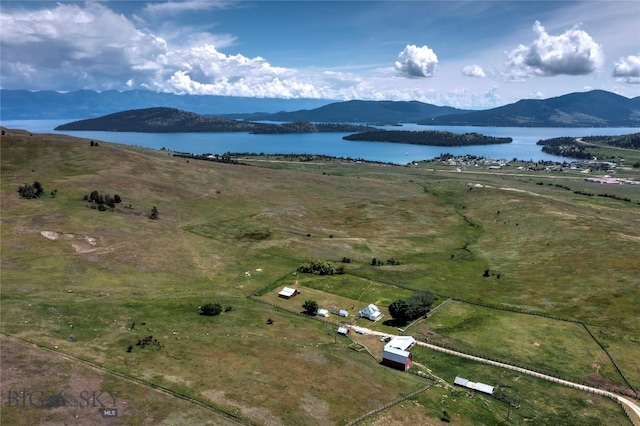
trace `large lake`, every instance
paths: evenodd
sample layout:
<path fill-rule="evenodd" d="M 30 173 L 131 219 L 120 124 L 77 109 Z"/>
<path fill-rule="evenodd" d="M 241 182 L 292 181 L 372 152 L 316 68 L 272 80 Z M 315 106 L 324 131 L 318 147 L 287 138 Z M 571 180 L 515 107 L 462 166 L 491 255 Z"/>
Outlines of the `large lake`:
<path fill-rule="evenodd" d="M 347 133 L 327 133 L 272 135 L 254 135 L 246 133 L 153 133 L 74 131 L 54 132 L 54 127 L 74 120 L 11 120 L 0 123 L 6 128 L 23 129 L 36 133 L 58 133 L 97 140 L 140 146 L 155 149 L 165 149 L 196 154 L 210 153 L 221 154 L 228 152 L 276 154 L 314 154 L 401 164 L 434 158 L 444 153 L 459 155 L 468 154 L 498 159 L 506 159 L 567 161 L 568 159 L 543 153 L 540 146 L 536 145 L 537 140 L 563 136 L 619 135 L 640 132 L 639 128 L 520 128 L 449 126 L 421 126 L 414 124 L 405 124 L 400 127 L 380 127 L 390 130 L 439 130 L 457 133 L 475 132 L 490 136 L 511 137 L 514 141 L 509 144 L 469 146 L 465 147 L 441 147 L 391 143 L 346 141 L 341 138 Z"/>

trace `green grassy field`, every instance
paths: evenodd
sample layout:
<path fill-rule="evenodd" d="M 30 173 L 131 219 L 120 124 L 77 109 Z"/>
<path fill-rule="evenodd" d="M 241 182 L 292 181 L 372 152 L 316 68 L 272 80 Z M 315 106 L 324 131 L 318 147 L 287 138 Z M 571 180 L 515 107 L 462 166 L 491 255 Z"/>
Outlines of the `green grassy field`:
<path fill-rule="evenodd" d="M 471 352 L 602 386 L 629 387 L 600 346 L 580 324 L 514 312 L 528 311 L 585 323 L 636 389 L 640 387 L 640 325 L 637 307 L 640 302 L 640 191 L 637 186 L 606 186 L 606 191 L 634 202 L 575 194 L 574 190 L 604 191 L 579 175 L 526 171 L 466 172 L 427 163 L 409 167 L 336 161 L 308 162 L 245 160 L 248 165 L 216 163 L 173 157 L 169 153 L 107 143 L 91 147 L 88 140 L 7 130 L 1 141 L 1 332 L 54 351 L 21 350 L 21 357 L 50 359 L 53 366 L 63 362 L 58 353 L 97 365 L 112 388 L 129 389 L 124 377 L 139 380 L 116 421 L 123 425 L 181 422 L 174 416 L 203 423 L 206 411 L 231 421 L 257 425 L 343 424 L 425 386 L 425 379 L 383 367 L 366 351 L 351 350 L 349 339 L 335 335 L 332 325 L 246 298 L 257 291 L 259 299 L 301 312 L 304 300 L 313 299 L 322 307 L 337 306 L 353 313 L 370 303 L 378 304 L 388 320 L 388 304 L 423 288 L 434 292 L 440 303 L 450 297 L 512 310 L 505 311 L 452 301 L 412 328 L 411 333 Z M 623 409 L 607 399 L 416 347 L 416 366 L 442 379 L 437 385 L 413 398 L 365 420 L 365 424 L 395 426 L 417 418 L 421 424 L 438 424 L 445 408 L 457 424 L 497 424 L 505 420 L 506 404 L 451 387 L 456 374 L 490 384 L 511 383 L 510 392 L 522 407 L 512 411 L 512 424 L 576 424 L 625 424 Z M 55 367 L 38 360 L 30 370 L 3 369 L 3 385 L 73 389 L 79 385 L 64 374 L 45 384 L 40 377 Z M 12 424 L 82 424 L 71 410 L 25 410 L 3 404 L 0 415 Z M 293 273 L 302 263 L 317 259 L 338 262 L 347 257 L 346 274 L 326 277 Z M 149 422 L 142 407 L 155 385 L 202 403 L 158 403 Z M 114 211 L 90 209 L 82 197 L 94 190 L 123 197 Z M 40 199 L 22 199 L 17 187 L 38 180 L 46 191 Z M 383 343 L 373 336 L 352 335 L 380 359 Z M 232 309 L 212 318 L 199 315 L 199 306 L 215 302 Z M 289 301 L 276 297 L 281 286 L 299 287 L 303 294 Z M 396 334 L 395 327 L 358 318 L 356 325 Z M 400 259 L 401 265 L 371 266 L 372 259 Z M 158 344 L 143 347 L 136 342 L 150 335 Z M 154 206 L 159 210 L 158 221 L 147 217 Z"/>

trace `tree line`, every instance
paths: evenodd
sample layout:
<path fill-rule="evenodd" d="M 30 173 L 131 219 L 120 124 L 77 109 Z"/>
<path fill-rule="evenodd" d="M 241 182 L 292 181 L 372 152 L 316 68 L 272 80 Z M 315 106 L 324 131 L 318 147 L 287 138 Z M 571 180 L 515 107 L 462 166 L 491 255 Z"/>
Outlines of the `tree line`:
<path fill-rule="evenodd" d="M 582 140 L 590 143 L 594 143 L 617 147 L 621 148 L 632 149 L 640 149 L 640 133 L 634 133 L 634 134 L 611 136 L 593 136 L 583 137 Z"/>

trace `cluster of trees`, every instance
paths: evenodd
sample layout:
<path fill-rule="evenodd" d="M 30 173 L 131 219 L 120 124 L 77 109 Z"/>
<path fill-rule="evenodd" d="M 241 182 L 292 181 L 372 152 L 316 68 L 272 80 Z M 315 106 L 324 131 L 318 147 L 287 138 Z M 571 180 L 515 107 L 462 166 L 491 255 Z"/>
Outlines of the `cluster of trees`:
<path fill-rule="evenodd" d="M 146 337 L 138 340 L 136 344 L 136 346 L 143 348 L 150 346 L 157 350 L 162 349 L 163 345 L 162 346 L 158 340 L 153 338 L 153 336 L 148 336 Z M 133 349 L 133 345 L 129 345 L 126 351 L 131 353 Z"/>
<path fill-rule="evenodd" d="M 109 194 L 100 194 L 97 190 L 93 190 L 90 194 L 83 197 L 83 201 L 87 201 L 96 205 L 98 209 L 102 211 L 106 210 L 106 207 L 115 208 L 115 205 L 121 203 L 122 201 L 121 197 L 116 193 L 113 197 Z"/>
<path fill-rule="evenodd" d="M 336 265 L 335 263 L 323 260 L 313 260 L 315 261 L 308 262 L 298 267 L 297 271 L 301 273 L 310 273 L 318 275 L 337 275 L 345 273 L 345 269 L 343 265 Z"/>
<path fill-rule="evenodd" d="M 481 145 L 511 143 L 513 138 L 507 137 L 500 137 L 488 136 L 476 133 L 471 133 L 459 134 L 443 131 L 399 131 L 375 130 L 344 136 L 343 140 L 403 143 L 420 145 L 441 146 L 460 146 Z"/>
<path fill-rule="evenodd" d="M 543 146 L 542 151 L 549 154 L 578 159 L 590 159 L 594 157 L 593 153 L 586 150 L 584 145 L 579 143 L 572 137 L 558 137 L 545 140 L 540 140 L 535 144 Z"/>
<path fill-rule="evenodd" d="M 612 136 L 590 136 L 582 138 L 582 140 L 590 143 L 594 143 L 601 144 L 623 148 L 632 149 L 640 149 L 640 133 L 635 133 L 633 134 L 622 135 Z"/>
<path fill-rule="evenodd" d="M 33 184 L 27 184 L 21 185 L 18 189 L 18 193 L 24 198 L 30 199 L 37 198 L 41 197 L 44 193 L 44 189 L 39 181 L 34 181 Z"/>
<path fill-rule="evenodd" d="M 389 306 L 389 312 L 393 319 L 403 324 L 414 320 L 424 316 L 428 313 L 436 297 L 428 290 L 414 292 L 408 299 L 399 299 L 393 302 Z"/>
<path fill-rule="evenodd" d="M 214 316 L 218 315 L 223 312 L 228 312 L 232 310 L 232 306 L 228 306 L 223 309 L 222 304 L 215 302 L 217 303 L 209 303 L 205 304 L 200 307 L 200 315 L 209 316 Z"/>
<path fill-rule="evenodd" d="M 359 132 L 373 128 L 368 126 L 336 123 L 313 123 L 302 121 L 295 122 L 292 122 L 280 124 L 257 124 L 256 128 L 250 133 L 257 134 L 280 134 L 299 133 L 338 132 L 342 133 L 351 132 Z"/>
<path fill-rule="evenodd" d="M 382 261 L 376 258 L 373 258 L 371 262 L 371 266 L 381 266 L 386 264 L 387 265 L 401 265 L 403 261 L 393 258 L 394 257 L 391 258 L 386 260 L 386 262 L 382 262 Z"/>

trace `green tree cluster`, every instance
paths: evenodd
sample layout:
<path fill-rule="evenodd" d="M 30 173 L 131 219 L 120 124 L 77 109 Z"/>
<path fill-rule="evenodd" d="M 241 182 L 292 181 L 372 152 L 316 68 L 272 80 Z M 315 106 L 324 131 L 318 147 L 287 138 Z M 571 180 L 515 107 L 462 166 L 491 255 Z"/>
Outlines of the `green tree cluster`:
<path fill-rule="evenodd" d="M 115 205 L 121 203 L 122 201 L 121 197 L 116 193 L 113 197 L 109 194 L 100 194 L 97 190 L 93 190 L 90 194 L 83 197 L 83 201 L 87 201 L 96 205 L 97 205 L 100 210 L 106 210 L 106 206 L 111 208 L 115 208 Z"/>
<path fill-rule="evenodd" d="M 313 260 L 315 261 L 308 262 L 298 267 L 297 271 L 301 273 L 310 273 L 318 275 L 333 275 L 344 274 L 345 270 L 343 265 L 336 265 L 335 263 L 323 260 Z"/>
<path fill-rule="evenodd" d="M 377 129 L 344 136 L 343 139 L 353 141 L 363 141 L 386 142 L 404 143 L 422 145 L 445 146 L 462 146 L 512 143 L 512 138 L 508 137 L 500 137 L 488 136 L 476 133 L 470 133 L 460 134 L 444 131 L 392 131 Z"/>
<path fill-rule="evenodd" d="M 389 313 L 395 320 L 401 323 L 406 323 L 414 320 L 426 315 L 429 311 L 436 297 L 429 291 L 425 290 L 423 291 L 414 292 L 407 300 L 399 299 L 393 302 L 389 306 Z"/>
<path fill-rule="evenodd" d="M 41 197 L 44 193 L 44 189 L 39 181 L 34 181 L 33 184 L 29 184 L 21 185 L 18 189 L 18 193 L 24 198 L 30 199 L 37 198 Z"/>

